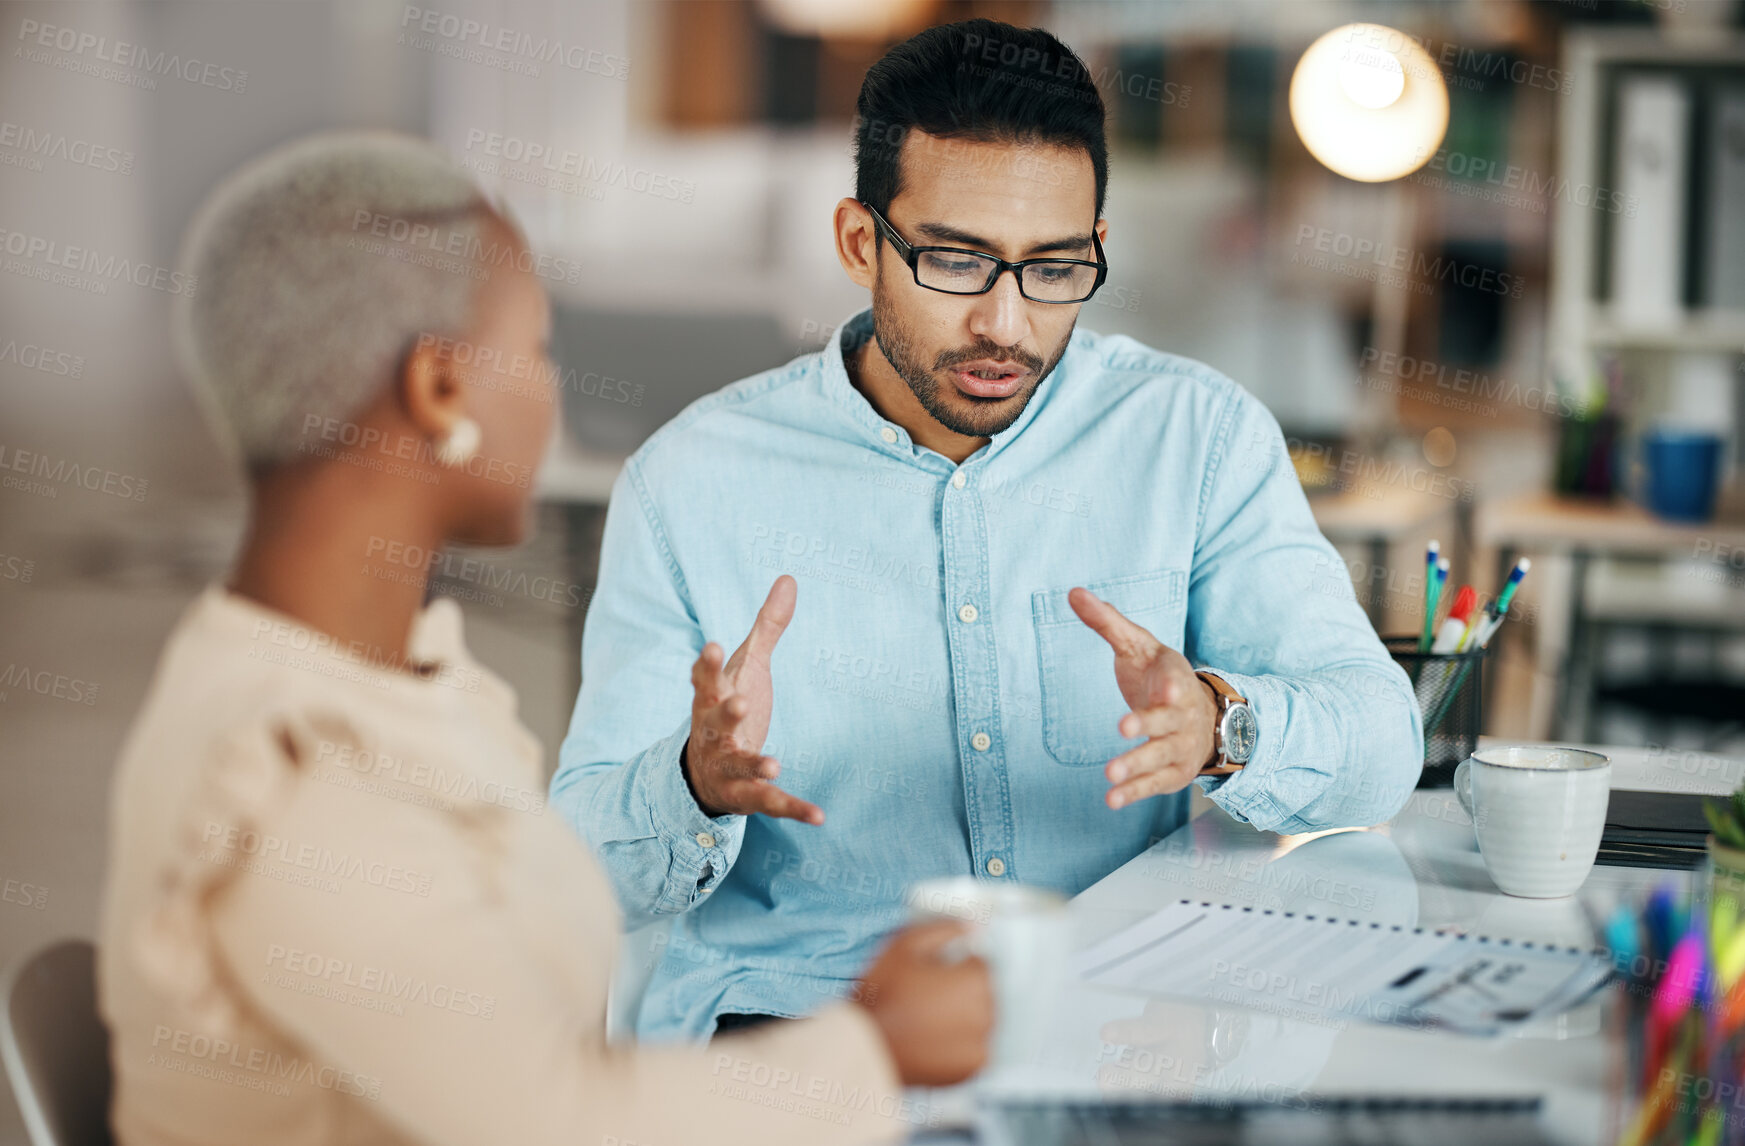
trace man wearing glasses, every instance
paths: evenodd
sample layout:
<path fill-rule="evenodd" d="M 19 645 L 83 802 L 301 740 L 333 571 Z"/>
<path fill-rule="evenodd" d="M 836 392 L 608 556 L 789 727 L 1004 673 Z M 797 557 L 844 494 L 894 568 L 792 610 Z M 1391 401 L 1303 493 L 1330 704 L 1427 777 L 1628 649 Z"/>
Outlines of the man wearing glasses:
<path fill-rule="evenodd" d="M 1080 309 L 1106 279 L 1104 200 L 1107 166 L 1102 102 L 1081 61 L 1047 32 L 980 20 L 931 29 L 898 46 L 867 72 L 858 103 L 856 196 L 834 210 L 838 258 L 873 305 L 841 326 L 831 347 L 703 398 L 651 438 L 628 463 L 614 488 L 583 648 L 583 682 L 551 798 L 603 858 L 631 923 L 674 916 L 637 1021 L 642 1036 L 686 1037 L 808 1011 L 850 988 L 881 934 L 902 917 L 904 888 L 927 877 L 967 874 L 1078 892 L 1186 821 L 1192 781 L 1239 821 L 1288 833 L 1381 822 L 1405 801 L 1422 762 L 1421 718 L 1407 679 L 1381 646 L 1348 589 L 1332 595 L 1313 574 L 1335 557 L 1316 529 L 1275 422 L 1259 401 L 1206 365 L 1074 328 Z"/>

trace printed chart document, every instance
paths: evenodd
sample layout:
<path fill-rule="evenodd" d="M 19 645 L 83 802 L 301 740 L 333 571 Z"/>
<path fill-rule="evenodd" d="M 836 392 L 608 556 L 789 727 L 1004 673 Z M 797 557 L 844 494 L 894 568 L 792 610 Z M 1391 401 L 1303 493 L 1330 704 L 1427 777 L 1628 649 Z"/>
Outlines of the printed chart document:
<path fill-rule="evenodd" d="M 1339 1018 L 1489 1035 L 1565 1009 L 1585 999 L 1611 978 L 1611 963 L 1604 952 L 1434 932 L 1386 924 L 1182 900 L 1077 955 L 1074 970 L 1091 984 L 1239 1006 L 1315 1021 Z"/>

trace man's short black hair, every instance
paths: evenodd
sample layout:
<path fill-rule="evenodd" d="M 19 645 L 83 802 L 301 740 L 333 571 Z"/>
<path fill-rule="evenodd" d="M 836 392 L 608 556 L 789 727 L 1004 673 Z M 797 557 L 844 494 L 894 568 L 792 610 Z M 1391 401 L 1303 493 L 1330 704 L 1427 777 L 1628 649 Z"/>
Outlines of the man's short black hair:
<path fill-rule="evenodd" d="M 1108 163 L 1104 103 L 1084 62 L 1050 32 L 1037 28 L 1021 28 L 986 18 L 932 27 L 893 48 L 867 71 L 859 94 L 855 150 L 858 199 L 884 213 L 903 185 L 899 159 L 903 143 L 913 129 L 941 139 L 966 139 L 981 142 L 1042 143 L 1084 149 L 1090 156 L 1094 173 L 1097 217 L 1101 216 L 1106 190 Z"/>

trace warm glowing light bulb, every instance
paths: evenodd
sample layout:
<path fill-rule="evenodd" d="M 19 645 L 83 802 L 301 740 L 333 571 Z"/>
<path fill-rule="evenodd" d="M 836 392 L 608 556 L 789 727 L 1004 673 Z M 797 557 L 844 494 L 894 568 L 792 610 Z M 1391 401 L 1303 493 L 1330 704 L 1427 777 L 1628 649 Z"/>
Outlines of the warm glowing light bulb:
<path fill-rule="evenodd" d="M 1378 182 L 1401 178 L 1429 161 L 1446 132 L 1449 106 L 1446 86 L 1437 65 L 1418 43 L 1397 30 L 1374 24 L 1351 24 L 1331 31 L 1314 42 L 1300 60 L 1291 80 L 1289 104 L 1293 123 L 1307 150 L 1328 168 L 1355 181 Z"/>
<path fill-rule="evenodd" d="M 930 0 L 761 0 L 765 15 L 775 26 L 793 35 L 849 39 L 882 39 L 906 33 L 923 21 Z"/>
<path fill-rule="evenodd" d="M 1404 70 L 1397 56 L 1389 52 L 1378 50 L 1366 50 L 1358 52 L 1349 52 L 1340 60 L 1338 74 L 1341 88 L 1347 97 L 1363 108 L 1380 109 L 1395 103 L 1404 91 L 1405 81 Z"/>

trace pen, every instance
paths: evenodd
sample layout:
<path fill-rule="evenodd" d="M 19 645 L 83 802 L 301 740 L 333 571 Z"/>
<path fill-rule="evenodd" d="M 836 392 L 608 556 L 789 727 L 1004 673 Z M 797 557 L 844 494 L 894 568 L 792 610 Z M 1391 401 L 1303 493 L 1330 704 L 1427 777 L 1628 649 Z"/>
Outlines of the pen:
<path fill-rule="evenodd" d="M 1531 565 L 1530 559 L 1523 557 L 1516 562 L 1498 599 L 1496 606 L 1499 614 L 1506 613 L 1514 596 Z"/>
<path fill-rule="evenodd" d="M 1448 558 L 1442 557 L 1437 560 L 1427 613 L 1427 624 L 1433 625 L 1435 613 L 1450 570 Z M 1428 653 L 1431 647 L 1429 642 L 1425 641 L 1421 650 Z"/>
<path fill-rule="evenodd" d="M 1523 557 L 1517 561 L 1497 601 L 1487 609 L 1488 619 L 1479 632 L 1477 642 L 1479 648 L 1486 648 L 1490 640 L 1500 626 L 1508 610 L 1516 591 L 1530 568 L 1530 559 Z"/>
<path fill-rule="evenodd" d="M 1433 623 L 1440 587 L 1437 576 L 1439 554 L 1439 540 L 1431 539 L 1427 545 L 1425 562 L 1424 615 L 1419 645 L 1419 652 L 1427 652 L 1431 644 Z"/>

